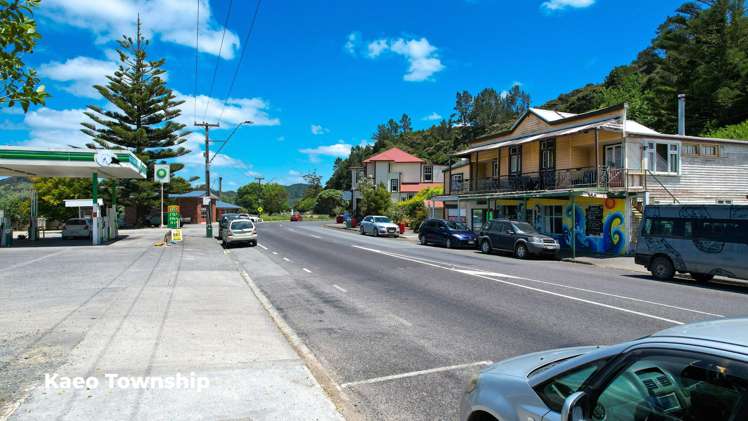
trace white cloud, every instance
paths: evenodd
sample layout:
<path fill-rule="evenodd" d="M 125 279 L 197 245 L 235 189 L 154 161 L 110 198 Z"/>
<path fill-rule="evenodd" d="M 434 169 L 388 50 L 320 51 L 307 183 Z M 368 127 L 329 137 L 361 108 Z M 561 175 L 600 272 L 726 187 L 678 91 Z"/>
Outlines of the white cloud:
<path fill-rule="evenodd" d="M 302 176 L 301 172 L 294 170 L 289 170 L 287 176 L 281 179 L 279 183 L 286 185 L 302 183 L 306 183 Z"/>
<path fill-rule="evenodd" d="M 97 98 L 101 95 L 93 88 L 94 84 L 104 85 L 107 81 L 106 76 L 113 74 L 117 67 L 116 64 L 111 61 L 100 60 L 88 57 L 81 56 L 67 59 L 64 63 L 54 61 L 44 64 L 39 67 L 39 75 L 55 81 L 68 82 L 63 89 L 77 96 L 92 98 Z"/>
<path fill-rule="evenodd" d="M 212 160 L 210 164 L 211 167 L 230 168 L 237 168 L 241 169 L 246 168 L 246 164 L 242 161 L 222 153 L 215 155 L 211 151 Z M 191 148 L 191 152 L 177 159 L 177 161 L 189 166 L 197 167 L 201 168 L 205 165 L 204 150 L 198 147 L 196 148 Z"/>
<path fill-rule="evenodd" d="M 322 135 L 328 133 L 329 133 L 329 129 L 322 127 L 324 126 L 314 124 L 310 126 L 311 133 L 314 135 Z"/>
<path fill-rule="evenodd" d="M 345 51 L 352 55 L 356 56 L 356 51 L 361 42 L 361 36 L 359 32 L 354 31 L 349 34 L 345 43 L 344 46 Z"/>
<path fill-rule="evenodd" d="M 590 6 L 594 4 L 596 0 L 549 0 L 541 3 L 541 8 L 547 11 L 551 11 L 562 10 L 568 8 L 585 8 Z"/>
<path fill-rule="evenodd" d="M 436 112 L 432 112 L 432 113 L 424 117 L 423 120 L 428 121 L 434 121 L 441 120 L 443 117 L 439 114 Z"/>
<path fill-rule="evenodd" d="M 257 178 L 258 177 L 262 177 L 262 173 L 252 170 L 248 170 L 243 174 L 249 177 Z"/>
<path fill-rule="evenodd" d="M 306 148 L 298 150 L 303 154 L 307 154 L 311 162 L 319 162 L 319 157 L 324 156 L 339 157 L 344 158 L 349 156 L 352 146 L 351 144 L 343 143 L 343 141 L 339 141 L 339 143 L 328 145 L 322 145 L 315 148 Z"/>
<path fill-rule="evenodd" d="M 63 148 L 71 146 L 81 147 L 93 140 L 80 131 L 82 121 L 92 121 L 82 113 L 86 110 L 84 109 L 73 109 L 57 110 L 43 107 L 37 110 L 31 111 L 24 117 L 24 123 L 30 132 L 30 138 L 23 144 L 30 146 L 52 147 Z"/>
<path fill-rule="evenodd" d="M 248 120 L 252 121 L 254 126 L 273 126 L 280 125 L 280 119 L 268 116 L 269 103 L 265 100 L 259 97 L 251 98 L 229 98 L 226 106 L 222 114 L 223 102 L 219 99 L 202 95 L 197 95 L 197 116 L 198 120 L 205 120 L 211 122 L 219 121 L 222 125 L 227 124 L 230 126 L 238 124 L 243 121 Z M 194 122 L 195 97 L 175 91 L 177 98 L 185 101 L 180 107 L 182 114 L 177 120 L 184 124 L 191 126 Z"/>
<path fill-rule="evenodd" d="M 409 67 L 403 79 L 407 81 L 421 81 L 428 80 L 435 74 L 441 71 L 445 68 L 437 53 L 438 49 L 429 42 L 425 37 L 418 39 L 414 38 L 410 39 L 398 38 L 394 39 L 386 38 L 382 38 L 371 41 L 366 44 L 366 56 L 371 59 L 375 59 L 381 57 L 387 52 L 404 57 L 409 62 Z M 346 43 L 347 48 L 350 43 Z"/>
<path fill-rule="evenodd" d="M 197 7 L 195 2 L 182 0 L 106 0 L 102 1 L 80 0 L 45 0 L 38 11 L 53 21 L 92 31 L 96 35 L 98 44 L 120 39 L 123 34 L 134 35 L 136 21 L 139 13 L 146 36 L 157 35 L 162 40 L 185 46 L 195 48 L 195 24 L 197 20 Z M 223 27 L 213 20 L 208 0 L 200 0 L 199 29 L 199 51 L 218 56 Z M 225 59 L 233 59 L 240 44 L 239 38 L 233 31 L 227 30 L 220 56 Z"/>
<path fill-rule="evenodd" d="M 376 58 L 384 51 L 389 48 L 388 41 L 384 39 L 380 39 L 370 42 L 368 45 L 368 57 L 372 58 Z"/>

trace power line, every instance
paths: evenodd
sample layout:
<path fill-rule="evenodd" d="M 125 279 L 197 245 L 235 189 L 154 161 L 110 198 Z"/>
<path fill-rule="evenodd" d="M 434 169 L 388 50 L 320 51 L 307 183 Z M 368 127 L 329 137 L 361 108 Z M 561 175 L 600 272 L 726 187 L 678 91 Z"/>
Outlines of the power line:
<path fill-rule="evenodd" d="M 195 73 L 193 94 L 194 98 L 194 120 L 197 121 L 197 95 L 198 83 L 199 61 L 199 32 L 200 10 L 200 0 L 197 0 L 196 26 L 195 49 Z"/>
<path fill-rule="evenodd" d="M 220 42 L 219 47 L 218 53 L 209 89 L 207 96 L 209 99 L 212 94 L 217 74 L 218 68 L 220 63 L 223 44 L 232 8 L 233 0 L 229 0 L 228 9 L 224 21 L 224 25 Z M 205 106 L 203 119 L 204 121 L 206 117 L 209 104 L 208 100 L 206 100 L 206 104 Z"/>
<path fill-rule="evenodd" d="M 218 121 L 220 122 L 224 113 L 229 99 L 237 78 L 245 53 L 255 25 L 256 20 L 262 1 L 263 0 L 258 0 L 256 6 L 252 19 L 251 23 L 245 36 L 242 47 L 239 59 L 227 92 Z"/>

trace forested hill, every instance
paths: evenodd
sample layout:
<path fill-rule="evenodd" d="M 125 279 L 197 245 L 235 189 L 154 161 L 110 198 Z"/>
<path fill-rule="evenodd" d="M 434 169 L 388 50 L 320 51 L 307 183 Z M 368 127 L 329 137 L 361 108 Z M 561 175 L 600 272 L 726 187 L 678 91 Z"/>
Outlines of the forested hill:
<path fill-rule="evenodd" d="M 677 132 L 677 94 L 687 94 L 686 130 L 688 135 L 716 135 L 724 132 L 716 130 L 728 125 L 735 125 L 748 120 L 748 21 L 744 0 L 701 0 L 686 2 L 658 28 L 657 34 L 649 47 L 642 51 L 632 63 L 614 68 L 602 83 L 588 85 L 563 94 L 540 107 L 576 113 L 628 102 L 630 107 L 629 117 L 660 132 L 671 133 Z"/>

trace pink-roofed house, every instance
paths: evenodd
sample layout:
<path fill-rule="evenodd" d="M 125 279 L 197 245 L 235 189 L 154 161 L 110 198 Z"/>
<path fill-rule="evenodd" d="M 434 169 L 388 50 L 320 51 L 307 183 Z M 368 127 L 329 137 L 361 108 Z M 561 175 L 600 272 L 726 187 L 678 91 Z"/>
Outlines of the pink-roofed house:
<path fill-rule="evenodd" d="M 441 187 L 444 181 L 444 171 L 447 165 L 435 165 L 395 147 L 374 155 L 363 161 L 362 172 L 353 178 L 353 190 L 357 190 L 356 186 L 361 176 L 368 177 L 374 180 L 376 184 L 383 184 L 390 192 L 393 203 L 409 199 L 421 190 L 431 187 Z"/>

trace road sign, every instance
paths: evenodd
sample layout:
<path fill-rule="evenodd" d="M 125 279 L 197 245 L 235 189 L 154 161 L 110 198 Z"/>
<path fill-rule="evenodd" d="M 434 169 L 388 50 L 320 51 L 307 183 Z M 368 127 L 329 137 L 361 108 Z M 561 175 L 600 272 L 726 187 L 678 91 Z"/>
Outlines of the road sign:
<path fill-rule="evenodd" d="M 211 203 L 211 198 L 206 196 L 207 197 L 203 197 L 203 205 L 205 206 L 209 206 Z"/>
<path fill-rule="evenodd" d="M 264 209 L 262 207 L 258 207 L 257 210 L 257 212 L 261 214 L 262 213 Z"/>
<path fill-rule="evenodd" d="M 156 164 L 154 167 L 154 182 L 162 183 L 170 183 L 170 169 L 169 164 Z"/>
<path fill-rule="evenodd" d="M 182 241 L 182 229 L 172 229 L 172 241 Z"/>

